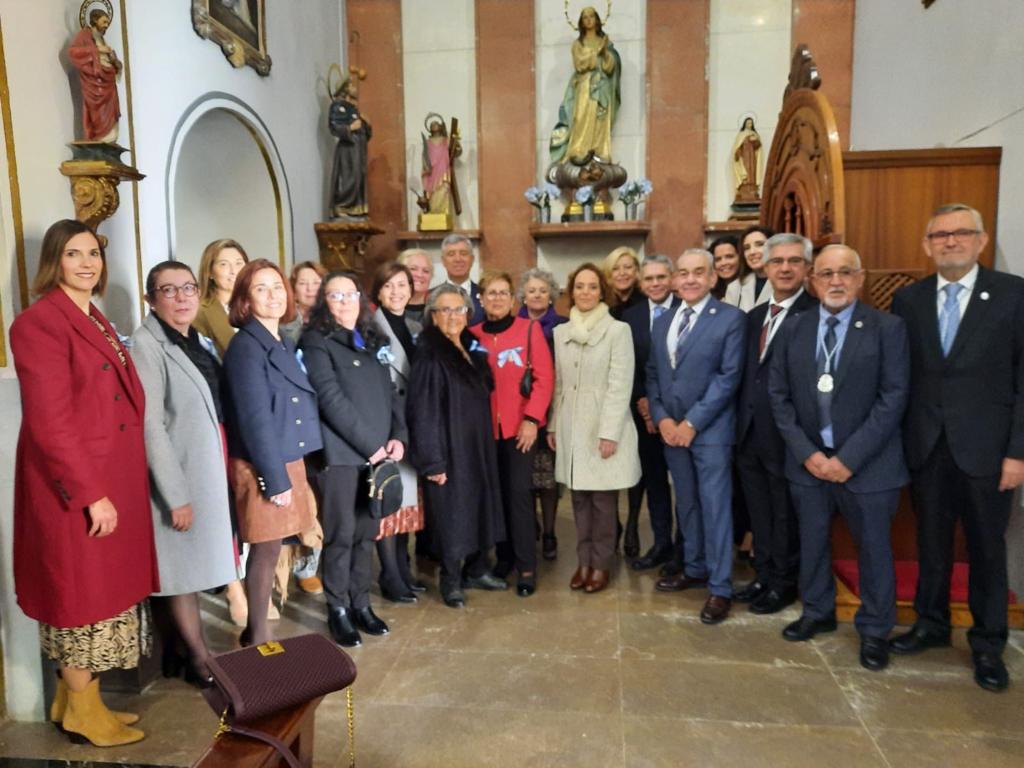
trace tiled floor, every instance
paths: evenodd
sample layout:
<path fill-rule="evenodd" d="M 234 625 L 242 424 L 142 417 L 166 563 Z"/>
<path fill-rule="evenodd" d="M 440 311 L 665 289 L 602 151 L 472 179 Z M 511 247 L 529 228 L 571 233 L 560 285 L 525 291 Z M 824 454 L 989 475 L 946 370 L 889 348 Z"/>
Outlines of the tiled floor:
<path fill-rule="evenodd" d="M 774 617 L 755 617 L 740 607 L 724 625 L 707 628 L 696 617 L 706 593 L 657 594 L 652 573 L 635 574 L 622 565 L 609 591 L 591 596 L 571 592 L 566 585 L 575 565 L 571 519 L 559 518 L 560 559 L 541 565 L 539 592 L 527 600 L 510 593 L 468 592 L 468 606 L 460 612 L 443 606 L 434 585 L 417 606 L 396 606 L 374 598 L 377 610 L 391 625 L 392 633 L 352 651 L 360 673 L 355 685 L 358 763 L 361 768 L 517 766 L 656 767 L 888 766 L 892 767 L 978 765 L 988 768 L 1024 765 L 1024 654 L 1021 634 L 1015 633 L 1005 656 L 1014 682 L 1002 695 L 984 692 L 973 683 L 964 632 L 955 633 L 954 647 L 911 658 L 895 657 L 886 673 L 869 673 L 857 665 L 857 636 L 850 625 L 809 643 L 793 644 L 780 638 L 781 628 L 799 614 L 796 607 Z M 161 680 L 140 697 L 116 702 L 140 710 L 148 739 L 125 749 L 103 750 L 71 745 L 48 724 L 6 724 L 0 728 L 0 755 L 182 766 L 197 758 L 217 723 L 198 693 L 180 681 Z M 347 751 L 344 698 L 335 694 L 322 704 L 317 719 L 316 766 L 340 766 Z M 322 598 L 300 598 L 286 605 L 278 630 L 281 635 L 324 630 Z M 211 642 L 219 649 L 231 648 L 236 634 L 219 599 L 205 598 Z M 741 565 L 736 578 L 744 582 L 751 574 Z"/>

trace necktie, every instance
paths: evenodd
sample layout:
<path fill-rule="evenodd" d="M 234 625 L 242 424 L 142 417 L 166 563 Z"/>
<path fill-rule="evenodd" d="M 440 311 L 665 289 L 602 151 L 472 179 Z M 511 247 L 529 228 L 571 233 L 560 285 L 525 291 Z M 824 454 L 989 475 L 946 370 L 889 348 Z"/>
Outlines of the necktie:
<path fill-rule="evenodd" d="M 661 317 L 661 316 L 667 309 L 662 305 L 658 305 L 654 307 L 653 314 L 654 319 L 656 320 Z"/>
<path fill-rule="evenodd" d="M 685 307 L 683 311 L 683 315 L 681 323 L 679 327 L 675 350 L 675 364 L 678 365 L 682 347 L 691 330 L 690 321 L 695 311 L 690 307 Z"/>
<path fill-rule="evenodd" d="M 769 318 L 763 325 L 761 331 L 759 345 L 759 360 L 763 358 L 768 342 L 771 329 L 778 314 L 783 311 L 783 306 L 773 303 L 769 306 Z"/>
<path fill-rule="evenodd" d="M 836 368 L 835 359 L 833 355 L 837 342 L 837 338 L 835 330 L 839 323 L 838 318 L 831 316 L 826 319 L 826 330 L 823 340 L 823 350 L 819 350 L 817 357 L 817 371 L 819 383 L 822 376 L 827 373 L 834 377 L 834 372 Z M 816 387 L 820 424 L 823 429 L 832 424 L 831 405 L 834 384 L 824 388 L 820 386 Z M 826 446 L 830 448 L 835 446 Z"/>
<path fill-rule="evenodd" d="M 956 336 L 960 320 L 960 309 L 958 295 L 963 286 L 956 282 L 944 285 L 945 300 L 940 312 L 940 332 L 941 344 L 944 356 L 948 356 Z"/>

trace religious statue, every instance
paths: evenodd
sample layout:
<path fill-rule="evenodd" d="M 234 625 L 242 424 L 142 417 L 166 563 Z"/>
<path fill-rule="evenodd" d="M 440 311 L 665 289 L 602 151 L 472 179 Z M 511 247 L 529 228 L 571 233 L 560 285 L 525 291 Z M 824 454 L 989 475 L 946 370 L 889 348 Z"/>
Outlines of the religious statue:
<path fill-rule="evenodd" d="M 113 49 L 106 44 L 104 34 L 110 26 L 113 10 L 109 0 L 100 0 L 101 8 L 95 8 L 88 13 L 88 24 L 86 24 L 86 13 L 91 5 L 97 5 L 96 0 L 86 0 L 80 10 L 81 29 L 72 39 L 68 51 L 70 62 L 78 70 L 81 87 L 83 135 L 84 140 L 106 143 L 116 143 L 120 113 L 117 80 L 123 67 Z"/>
<path fill-rule="evenodd" d="M 362 78 L 357 74 L 344 80 L 338 89 L 333 93 L 328 118 L 330 133 L 338 139 L 334 152 L 330 184 L 331 194 L 330 214 L 332 218 L 365 218 L 368 214 L 367 185 L 367 144 L 372 135 L 371 125 L 358 109 L 358 79 Z"/>
<path fill-rule="evenodd" d="M 457 118 L 452 118 L 450 135 L 440 114 L 430 112 L 423 123 L 429 134 L 422 134 L 423 142 L 422 194 L 417 196 L 417 203 L 423 212 L 419 218 L 418 227 L 422 230 L 447 230 L 452 228 L 454 221 L 452 210 L 456 215 L 461 213 L 461 202 L 453 166 L 455 158 L 461 156 L 462 151 Z"/>
<path fill-rule="evenodd" d="M 736 186 L 736 203 L 751 203 L 759 201 L 759 180 L 758 176 L 761 165 L 762 144 L 761 139 L 755 128 L 753 117 L 748 116 L 744 120 L 732 148 L 731 160 Z"/>

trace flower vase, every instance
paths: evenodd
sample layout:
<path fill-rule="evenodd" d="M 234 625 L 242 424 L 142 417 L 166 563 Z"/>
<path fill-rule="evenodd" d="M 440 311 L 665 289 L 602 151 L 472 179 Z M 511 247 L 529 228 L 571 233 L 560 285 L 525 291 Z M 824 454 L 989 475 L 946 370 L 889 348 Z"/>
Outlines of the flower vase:
<path fill-rule="evenodd" d="M 625 208 L 626 210 L 626 220 L 638 220 L 638 202 L 631 202 L 626 204 Z"/>
<path fill-rule="evenodd" d="M 587 203 L 583 204 L 583 222 L 593 222 L 594 207 L 592 201 Z"/>
<path fill-rule="evenodd" d="M 548 206 L 544 206 L 539 209 L 539 219 L 540 223 L 545 224 L 550 223 L 551 219 L 551 208 Z"/>

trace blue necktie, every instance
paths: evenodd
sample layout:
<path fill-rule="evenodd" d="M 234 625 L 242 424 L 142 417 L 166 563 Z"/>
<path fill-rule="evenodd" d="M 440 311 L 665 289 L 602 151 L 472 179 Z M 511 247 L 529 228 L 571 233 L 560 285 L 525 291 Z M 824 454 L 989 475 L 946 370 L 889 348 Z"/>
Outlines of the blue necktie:
<path fill-rule="evenodd" d="M 682 347 L 691 330 L 690 320 L 695 311 L 690 307 L 685 307 L 683 311 L 683 317 L 680 325 L 675 350 L 675 361 L 677 366 L 680 359 Z"/>
<path fill-rule="evenodd" d="M 944 285 L 945 300 L 940 312 L 939 320 L 941 344 L 944 356 L 948 356 L 954 342 L 960 322 L 960 309 L 958 295 L 963 286 L 956 282 Z"/>
<path fill-rule="evenodd" d="M 835 358 L 832 354 L 836 347 L 837 337 L 835 330 L 839 323 L 838 318 L 831 316 L 826 319 L 827 328 L 823 338 L 824 351 L 820 350 L 817 356 L 817 372 L 819 379 L 822 374 L 827 373 L 833 376 L 834 381 L 836 367 Z M 822 429 L 831 425 L 832 421 L 831 412 L 831 406 L 833 391 L 823 392 L 818 388 L 817 395 L 820 425 Z M 829 364 L 826 369 L 826 353 L 828 353 Z M 834 445 L 829 445 L 828 448 L 834 448 Z"/>
<path fill-rule="evenodd" d="M 662 305 L 658 305 L 654 307 L 653 316 L 656 321 L 667 309 Z"/>

